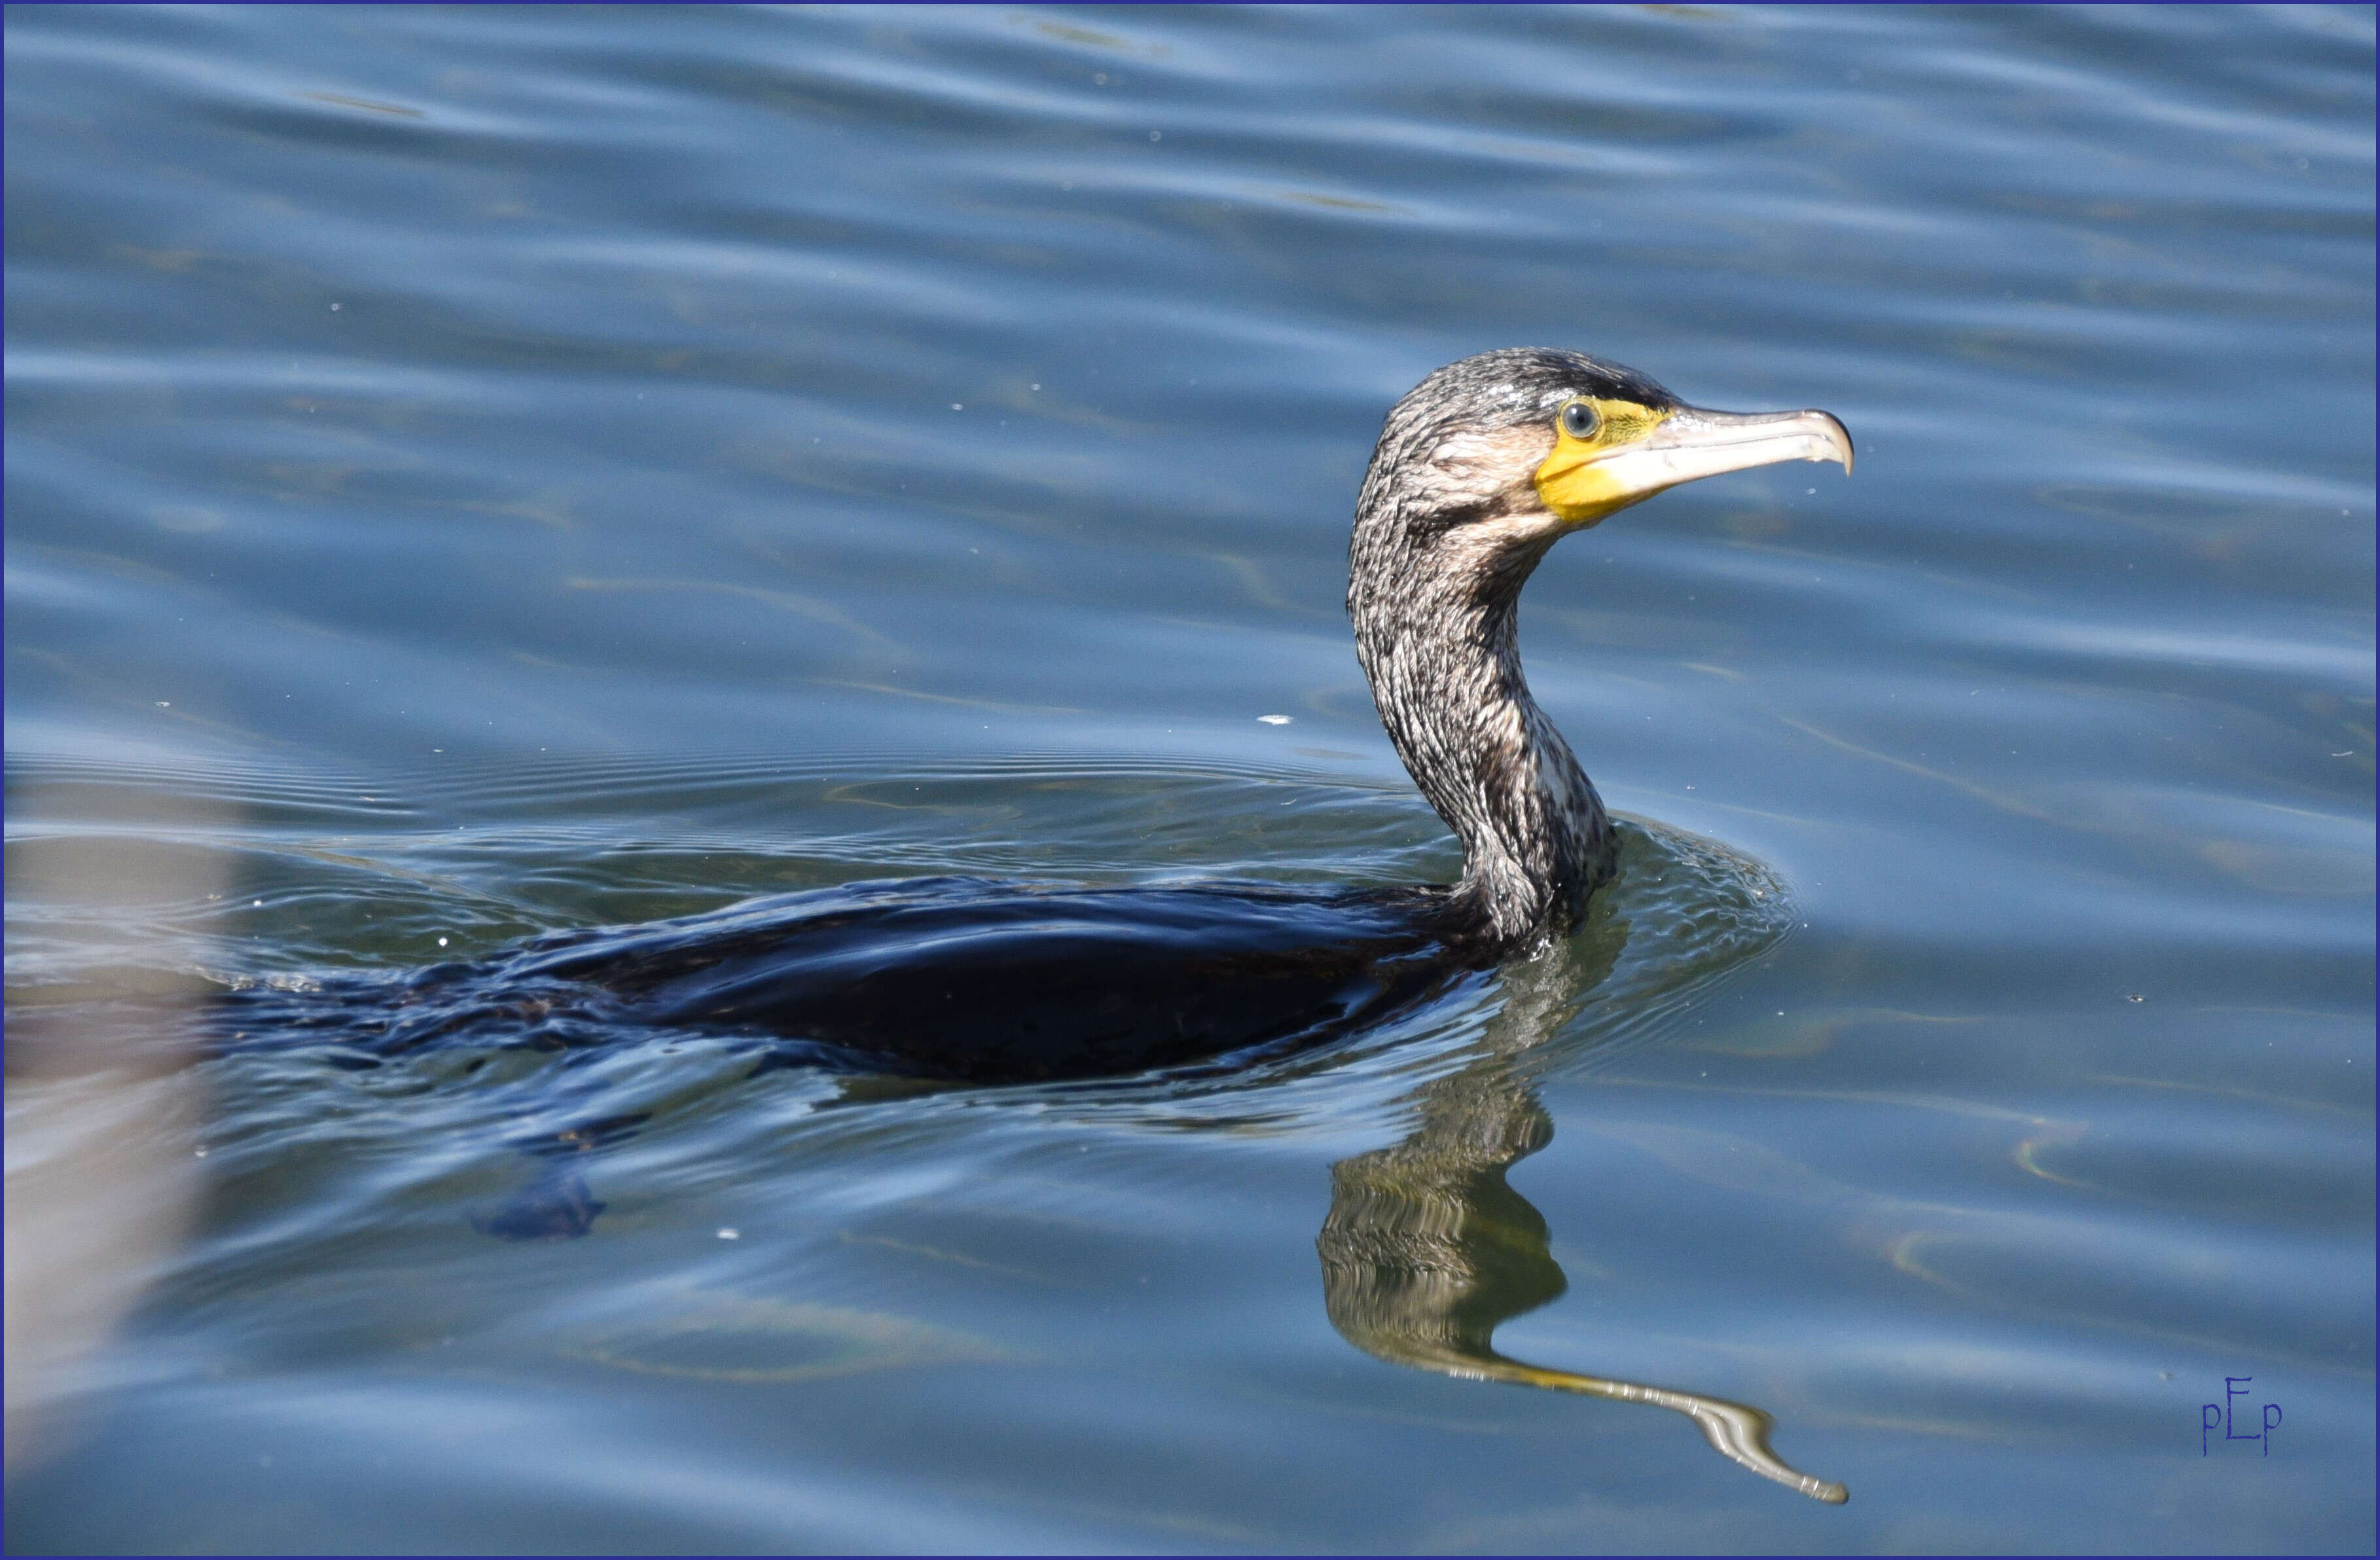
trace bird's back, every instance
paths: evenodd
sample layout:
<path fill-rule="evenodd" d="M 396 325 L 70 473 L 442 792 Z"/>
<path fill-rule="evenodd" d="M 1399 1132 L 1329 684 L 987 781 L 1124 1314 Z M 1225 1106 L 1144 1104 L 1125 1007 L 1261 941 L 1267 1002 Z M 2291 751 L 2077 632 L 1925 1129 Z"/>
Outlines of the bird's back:
<path fill-rule="evenodd" d="M 682 920 L 544 936 L 488 957 L 385 976 L 333 977 L 297 991 L 259 989 L 231 993 L 219 1018 L 236 1045 L 315 1041 L 352 1055 L 357 1066 L 435 1044 L 590 1048 L 613 1036 L 666 1030 L 755 1039 L 781 1063 L 980 1083 L 1046 1081 L 1123 1075 L 1301 1051 L 1377 1023 L 1442 991 L 1488 960 L 1450 933 L 1443 896 L 1427 890 L 1354 891 L 1236 883 L 1112 888 L 1049 886 L 960 877 L 933 877 L 777 896 Z"/>
<path fill-rule="evenodd" d="M 1437 934 L 1428 897 L 1410 892 L 1366 894 L 1232 884 L 1115 889 L 1068 888 L 937 877 L 793 895 L 520 954 L 511 973 L 536 982 L 558 979 L 595 988 L 635 1021 L 768 1036 L 895 1072 L 978 1082 L 1048 1080 L 1124 1074 L 1316 1044 L 1383 1018 L 1444 987 L 1463 964 Z"/>

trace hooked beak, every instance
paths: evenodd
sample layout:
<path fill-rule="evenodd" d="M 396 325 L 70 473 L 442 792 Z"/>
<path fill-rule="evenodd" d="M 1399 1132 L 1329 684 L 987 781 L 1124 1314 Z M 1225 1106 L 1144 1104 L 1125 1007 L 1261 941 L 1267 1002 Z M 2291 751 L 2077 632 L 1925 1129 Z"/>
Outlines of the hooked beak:
<path fill-rule="evenodd" d="M 1850 434 L 1838 419 L 1821 410 L 1743 414 L 1684 408 L 1669 416 L 1643 440 L 1611 452 L 1595 463 L 1621 490 L 1640 498 L 1699 478 L 1790 460 L 1838 461 L 1849 475 L 1855 455 Z"/>

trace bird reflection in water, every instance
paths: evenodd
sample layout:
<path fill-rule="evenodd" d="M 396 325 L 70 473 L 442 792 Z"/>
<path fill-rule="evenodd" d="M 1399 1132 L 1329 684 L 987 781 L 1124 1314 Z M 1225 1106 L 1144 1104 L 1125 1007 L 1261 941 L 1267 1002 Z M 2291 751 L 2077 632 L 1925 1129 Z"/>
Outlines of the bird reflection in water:
<path fill-rule="evenodd" d="M 1550 1142 L 1554 1127 L 1529 1079 L 1524 1057 L 1556 1033 L 1604 972 L 1580 969 L 1585 960 L 1572 942 L 1500 971 L 1503 1002 L 1473 1062 L 1417 1091 L 1415 1125 L 1400 1142 L 1334 1164 L 1331 1206 L 1318 1241 L 1328 1318 L 1347 1342 L 1384 1361 L 1464 1379 L 1495 1381 L 1662 1407 L 1690 1417 L 1717 1451 L 1747 1469 L 1830 1505 L 1847 1501 L 1847 1486 L 1798 1472 L 1769 1447 L 1770 1416 L 1755 1408 L 1697 1393 L 1533 1365 L 1500 1354 L 1491 1341 L 1498 1324 L 1547 1304 L 1566 1291 L 1567 1279 L 1549 1251 L 1546 1220 L 1505 1178 L 1508 1167 Z"/>

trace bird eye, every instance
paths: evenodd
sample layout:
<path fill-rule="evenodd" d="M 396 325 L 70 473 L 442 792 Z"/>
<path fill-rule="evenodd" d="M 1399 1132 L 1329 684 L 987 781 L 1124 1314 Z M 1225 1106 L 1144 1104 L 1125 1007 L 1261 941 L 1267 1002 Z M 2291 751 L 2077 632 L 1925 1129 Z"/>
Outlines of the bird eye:
<path fill-rule="evenodd" d="M 1573 438 L 1582 440 L 1592 438 L 1599 430 L 1602 424 L 1601 415 L 1592 403 L 1583 399 L 1571 401 L 1560 409 L 1560 420 L 1562 430 Z"/>

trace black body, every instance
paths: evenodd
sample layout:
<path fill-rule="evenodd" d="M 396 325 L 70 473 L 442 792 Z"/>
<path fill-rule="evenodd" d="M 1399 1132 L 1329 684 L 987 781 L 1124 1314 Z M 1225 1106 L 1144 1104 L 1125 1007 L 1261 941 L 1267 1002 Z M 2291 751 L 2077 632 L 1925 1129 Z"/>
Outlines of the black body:
<path fill-rule="evenodd" d="M 1496 956 L 1450 918 L 1443 894 L 1406 889 L 1359 892 L 1231 883 L 1099 890 L 940 876 L 776 896 L 682 920 L 540 938 L 492 957 L 389 976 L 336 977 L 303 992 L 256 988 L 228 994 L 217 1021 L 233 1035 L 305 1037 L 341 1049 L 356 1066 L 437 1043 L 573 1049 L 634 1030 L 667 1029 L 761 1042 L 771 1062 L 971 1083 L 1056 1081 L 1246 1061 L 1312 1047 L 1373 1025 L 1437 993 Z"/>

